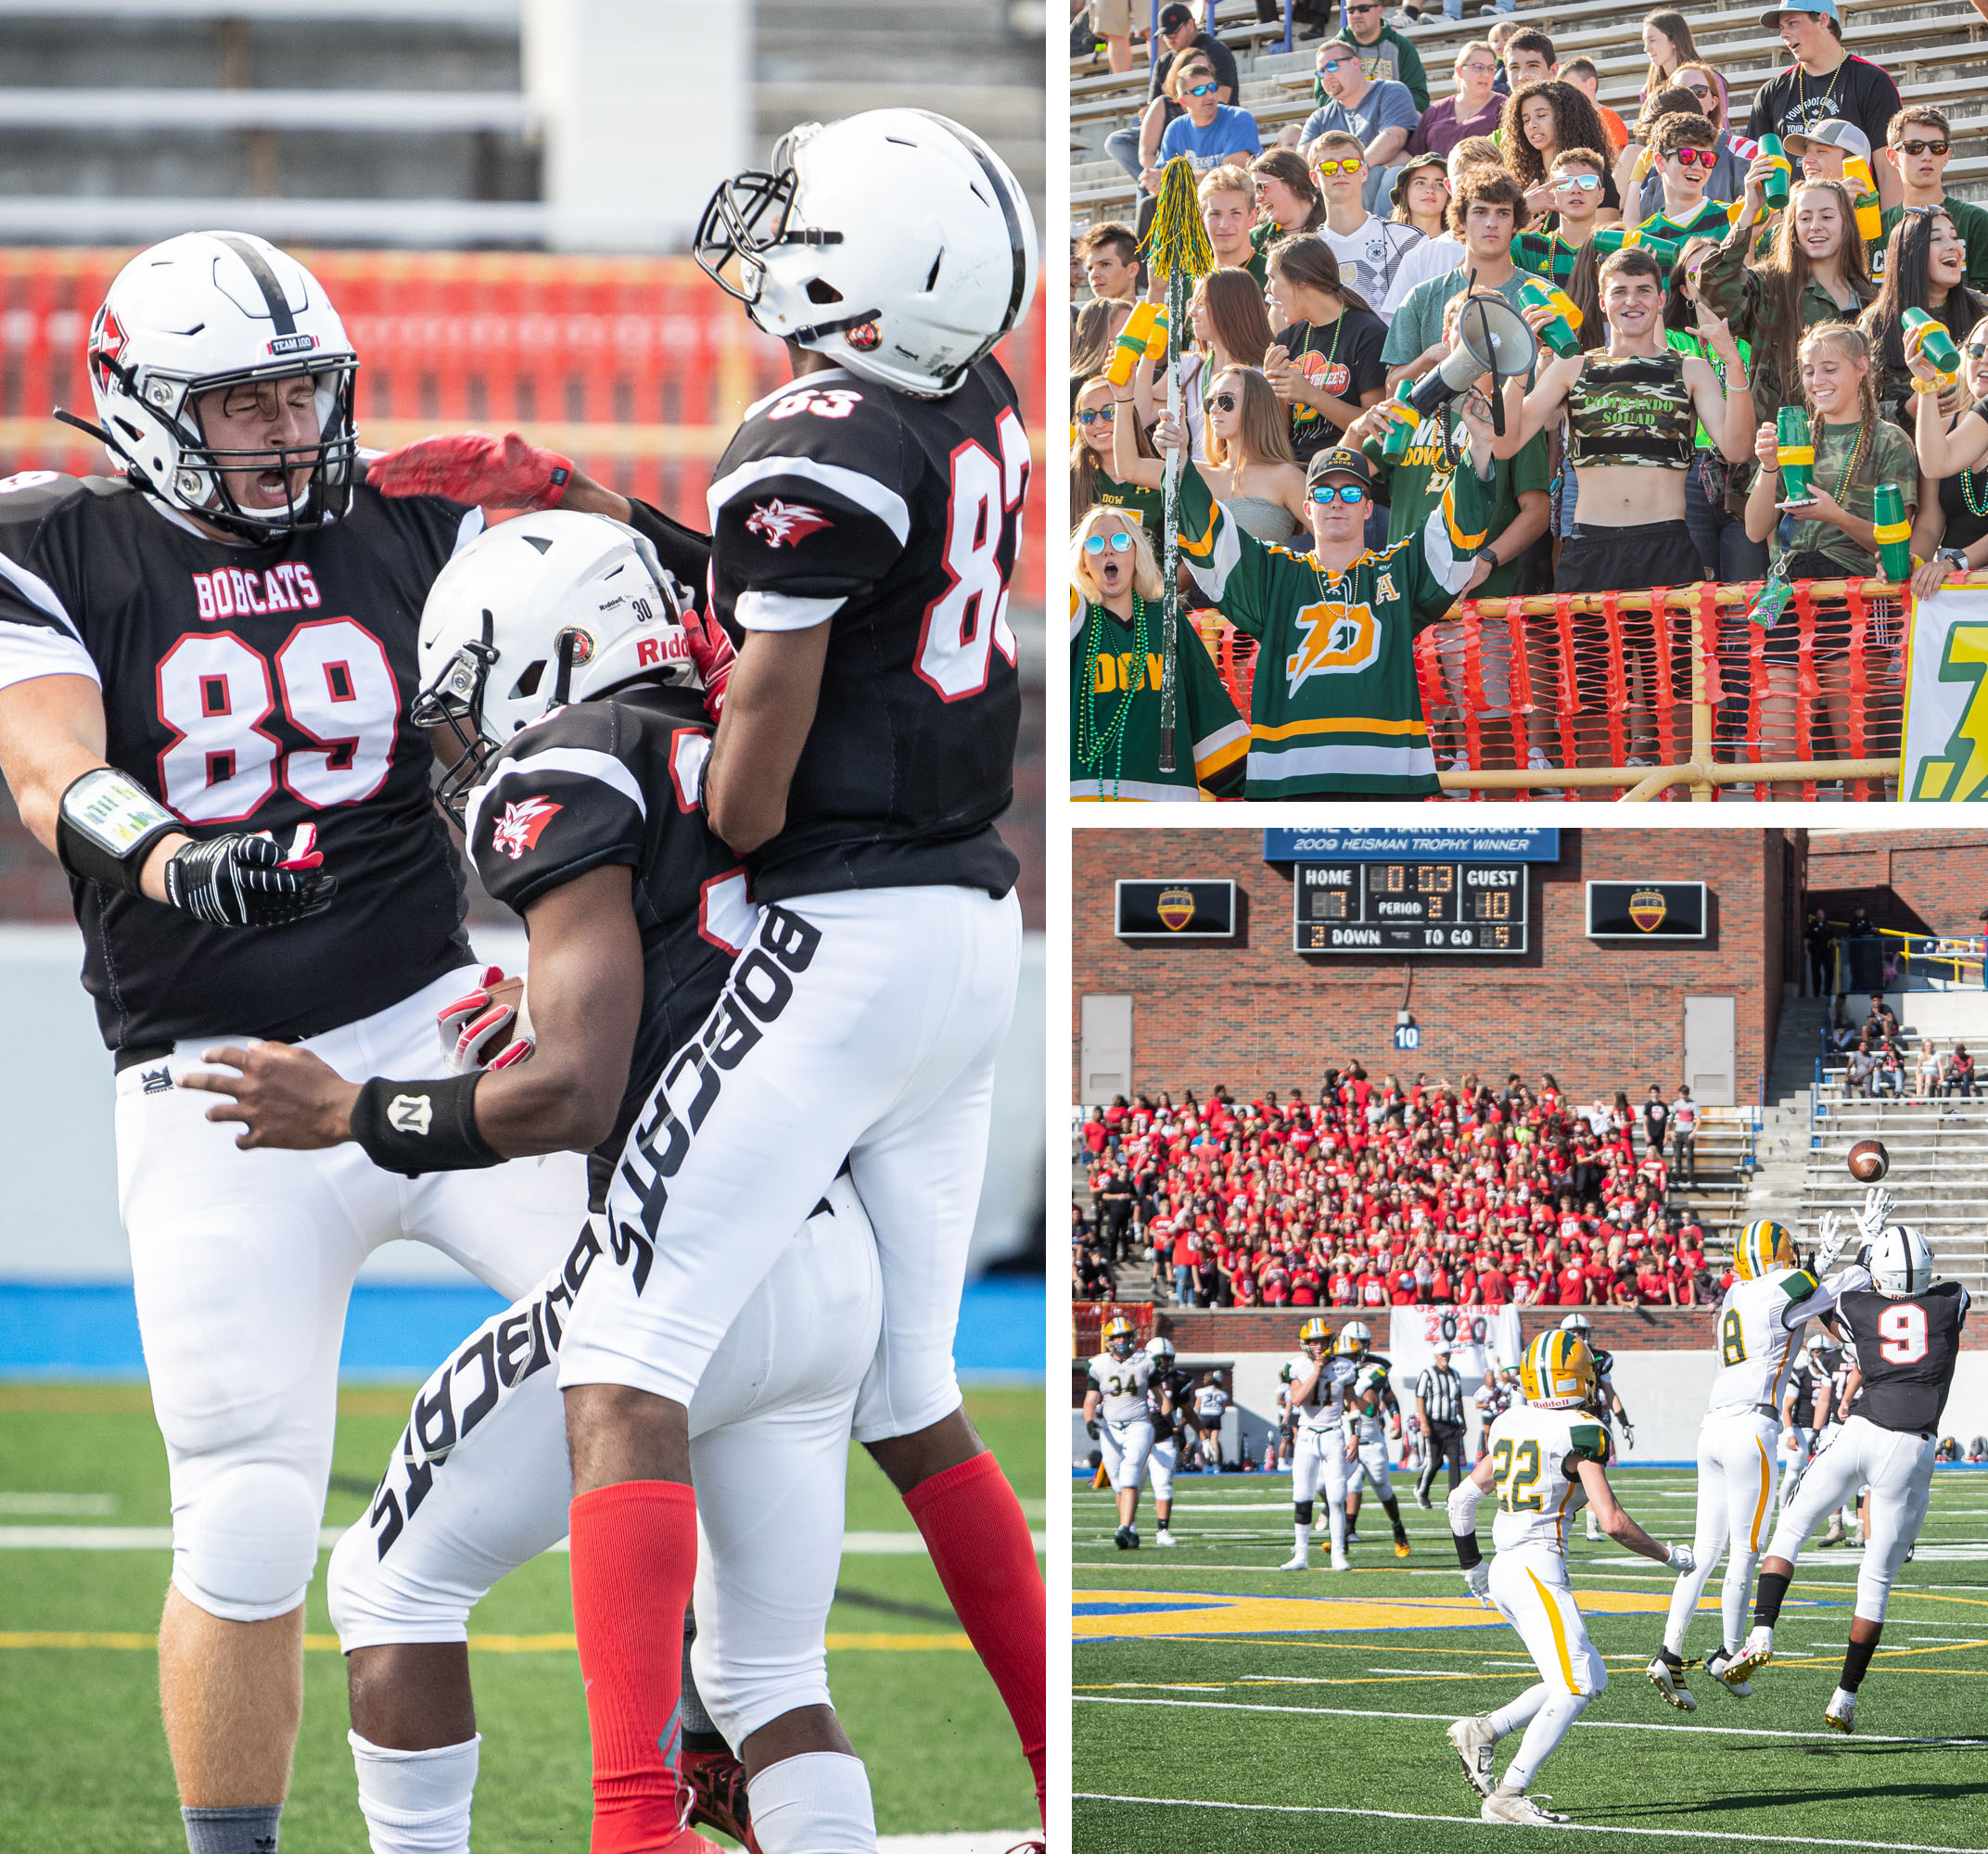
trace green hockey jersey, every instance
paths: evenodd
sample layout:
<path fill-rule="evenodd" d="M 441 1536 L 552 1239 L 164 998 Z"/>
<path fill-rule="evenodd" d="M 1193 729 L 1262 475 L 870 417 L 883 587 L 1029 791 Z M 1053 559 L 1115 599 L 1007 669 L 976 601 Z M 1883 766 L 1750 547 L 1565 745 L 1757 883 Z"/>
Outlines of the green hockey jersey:
<path fill-rule="evenodd" d="M 1241 789 L 1249 734 L 1194 626 L 1184 617 L 1179 621 L 1175 771 L 1162 772 L 1159 767 L 1162 662 L 1160 606 L 1146 606 L 1147 654 L 1140 662 L 1136 626 L 1083 599 L 1071 589 L 1071 797 L 1073 801 L 1197 802 L 1202 789 L 1216 796 L 1235 795 Z"/>
<path fill-rule="evenodd" d="M 1487 540 L 1493 489 L 1468 467 L 1459 470 L 1417 534 L 1356 560 L 1344 573 L 1328 580 L 1311 554 L 1263 543 L 1244 532 L 1216 502 L 1199 473 L 1190 464 L 1183 472 L 1179 508 L 1182 557 L 1203 595 L 1240 629 L 1260 640 L 1253 683 L 1245 797 L 1277 800 L 1324 794 L 1417 799 L 1439 790 L 1412 654 L 1415 632 L 1442 617 L 1471 576 L 1472 554 Z"/>

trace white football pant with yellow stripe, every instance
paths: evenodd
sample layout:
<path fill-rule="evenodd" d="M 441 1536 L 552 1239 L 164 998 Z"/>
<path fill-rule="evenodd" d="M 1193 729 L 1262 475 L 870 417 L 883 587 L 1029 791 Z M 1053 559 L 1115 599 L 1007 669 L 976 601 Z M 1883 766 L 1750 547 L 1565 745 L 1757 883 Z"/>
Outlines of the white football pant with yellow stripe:
<path fill-rule="evenodd" d="M 1542 1681 L 1487 1716 L 1492 1731 L 1500 1738 L 1523 1726 L 1526 1732 L 1519 1751 L 1499 1779 L 1500 1786 L 1524 1791 L 1543 1761 L 1561 1742 L 1591 1700 L 1606 1689 L 1608 1675 L 1601 1657 L 1591 1643 L 1570 1586 L 1563 1555 L 1544 1547 L 1527 1546 L 1496 1555 L 1489 1568 L 1488 1594 L 1500 1614 L 1516 1630 L 1541 1674 Z"/>
<path fill-rule="evenodd" d="M 1770 1537 L 1780 1429 L 1777 1419 L 1751 1406 L 1711 1410 L 1701 1425 L 1698 1451 L 1697 1519 L 1693 1545 L 1695 1568 L 1679 1575 L 1672 1594 L 1664 1640 L 1666 1649 L 1681 1657 L 1689 1627 L 1722 1552 L 1727 1558 L 1722 1591 L 1723 1646 L 1735 1652 L 1743 1642 L 1755 1567 Z"/>

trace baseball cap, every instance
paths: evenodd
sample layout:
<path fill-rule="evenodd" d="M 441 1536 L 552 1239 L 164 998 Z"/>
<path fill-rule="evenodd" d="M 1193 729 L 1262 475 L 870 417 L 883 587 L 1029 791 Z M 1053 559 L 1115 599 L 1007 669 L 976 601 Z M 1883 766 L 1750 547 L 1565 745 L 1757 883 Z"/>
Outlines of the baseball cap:
<path fill-rule="evenodd" d="M 1803 0 L 1803 5 L 1778 6 L 1765 12 L 1760 17 L 1760 23 L 1769 30 L 1777 30 L 1782 14 L 1786 12 L 1803 12 L 1820 15 L 1837 23 L 1841 28 L 1841 19 L 1836 0 Z"/>
<path fill-rule="evenodd" d="M 1311 459 L 1306 471 L 1307 488 L 1317 484 L 1329 476 L 1348 475 L 1370 489 L 1372 486 L 1372 469 L 1360 450 L 1345 447 L 1333 447 L 1320 451 Z"/>
<path fill-rule="evenodd" d="M 1174 4 L 1164 8 L 1159 17 L 1159 27 L 1162 32 L 1169 33 L 1192 21 L 1193 15 L 1186 5 Z"/>
<path fill-rule="evenodd" d="M 1810 131 L 1790 133 L 1783 138 L 1784 147 L 1798 158 L 1811 145 L 1825 145 L 1841 148 L 1848 154 L 1869 161 L 1872 151 L 1868 138 L 1861 129 L 1844 118 L 1829 118 L 1817 123 Z"/>

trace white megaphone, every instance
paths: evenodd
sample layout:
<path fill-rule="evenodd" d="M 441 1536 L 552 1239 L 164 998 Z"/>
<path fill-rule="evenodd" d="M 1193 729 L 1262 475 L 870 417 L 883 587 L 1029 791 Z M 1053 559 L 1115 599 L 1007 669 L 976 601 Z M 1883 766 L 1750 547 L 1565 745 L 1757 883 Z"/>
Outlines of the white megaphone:
<path fill-rule="evenodd" d="M 1502 387 L 1508 378 L 1523 378 L 1534 368 L 1539 342 L 1520 313 L 1497 294 L 1469 297 L 1458 315 L 1453 348 L 1444 361 L 1415 386 L 1407 402 L 1421 417 L 1462 396 L 1488 375 L 1493 428 L 1502 437 L 1504 430 Z"/>

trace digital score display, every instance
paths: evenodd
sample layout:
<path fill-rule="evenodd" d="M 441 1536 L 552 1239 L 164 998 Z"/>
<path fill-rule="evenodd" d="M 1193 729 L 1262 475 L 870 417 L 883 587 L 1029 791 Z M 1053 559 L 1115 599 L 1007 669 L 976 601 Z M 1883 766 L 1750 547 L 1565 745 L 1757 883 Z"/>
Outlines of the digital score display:
<path fill-rule="evenodd" d="M 1526 864 L 1406 860 L 1395 862 L 1295 863 L 1293 949 L 1301 953 L 1461 954 L 1515 955 L 1528 951 L 1529 884 Z"/>

